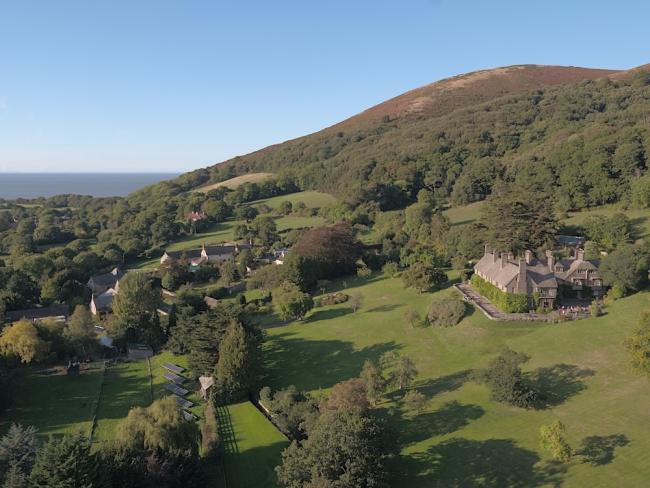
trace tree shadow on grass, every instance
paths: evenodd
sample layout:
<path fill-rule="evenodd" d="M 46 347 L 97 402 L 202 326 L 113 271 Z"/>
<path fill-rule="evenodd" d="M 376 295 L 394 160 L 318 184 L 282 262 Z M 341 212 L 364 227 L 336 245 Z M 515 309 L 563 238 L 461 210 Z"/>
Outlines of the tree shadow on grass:
<path fill-rule="evenodd" d="M 352 313 L 352 308 L 331 308 L 333 309 L 320 310 L 316 310 L 303 321 L 303 323 L 309 323 L 316 322 L 322 320 L 326 320 L 338 318 Z"/>
<path fill-rule="evenodd" d="M 623 434 L 614 434 L 606 436 L 591 436 L 584 438 L 577 453 L 584 457 L 584 462 L 595 466 L 610 464 L 614 457 L 614 452 L 617 447 L 623 447 L 629 444 L 629 439 Z"/>
<path fill-rule="evenodd" d="M 461 370 L 448 375 L 428 380 L 424 383 L 417 386 L 418 391 L 427 396 L 432 396 L 443 393 L 454 391 L 463 386 L 463 384 L 469 380 L 472 372 L 471 370 Z"/>
<path fill-rule="evenodd" d="M 396 304 L 385 304 L 387 305 L 382 305 L 369 309 L 365 310 L 361 310 L 370 313 L 380 313 L 389 312 L 394 310 L 400 307 L 402 305 Z"/>
<path fill-rule="evenodd" d="M 267 374 L 263 381 L 263 385 L 269 385 L 275 388 L 281 388 L 293 384 L 300 389 L 311 390 L 322 388 L 328 388 L 339 382 L 358 376 L 365 360 L 369 359 L 377 363 L 382 355 L 389 351 L 399 351 L 403 346 L 392 341 L 377 344 L 361 349 L 356 349 L 353 343 L 340 340 L 319 340 L 302 338 L 295 332 L 286 331 L 269 337 L 264 348 L 265 369 Z"/>
<path fill-rule="evenodd" d="M 402 443 L 406 445 L 416 443 L 434 436 L 446 435 L 454 432 L 466 426 L 473 420 L 475 420 L 483 416 L 485 412 L 483 408 L 477 405 L 471 404 L 463 404 L 457 401 L 451 401 L 446 403 L 436 411 L 422 414 L 416 416 L 405 420 L 401 438 Z"/>
<path fill-rule="evenodd" d="M 500 488 L 528 488 L 545 485 L 560 486 L 566 468 L 559 464 L 551 463 L 537 466 L 541 458 L 534 452 L 520 447 L 511 439 L 470 440 L 459 438 L 453 438 L 429 448 L 425 453 L 416 454 L 405 459 L 403 476 L 408 480 L 403 486 L 422 486 Z"/>
<path fill-rule="evenodd" d="M 526 375 L 527 380 L 539 396 L 536 407 L 542 409 L 557 406 L 563 403 L 571 397 L 585 389 L 584 379 L 592 376 L 596 373 L 590 369 L 582 369 L 575 365 L 565 364 L 557 364 L 550 367 L 540 368 Z"/>

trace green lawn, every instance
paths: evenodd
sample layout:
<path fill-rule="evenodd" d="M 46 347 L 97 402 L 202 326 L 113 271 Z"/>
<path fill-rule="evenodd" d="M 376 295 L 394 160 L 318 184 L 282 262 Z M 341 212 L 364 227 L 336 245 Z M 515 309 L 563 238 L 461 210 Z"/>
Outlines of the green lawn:
<path fill-rule="evenodd" d="M 430 399 L 426 410 L 416 417 L 404 411 L 395 395 L 380 405 L 399 431 L 403 455 L 398 461 L 396 486 L 415 487 L 448 486 L 513 487 L 548 486 L 580 487 L 645 486 L 650 468 L 650 382 L 629 372 L 621 341 L 634 329 L 640 310 L 650 309 L 650 293 L 644 292 L 614 303 L 603 317 L 562 324 L 514 323 L 491 322 L 479 312 L 473 312 L 454 328 L 409 328 L 401 317 L 408 305 L 424 313 L 432 295 L 404 290 L 400 281 L 377 274 L 366 280 L 349 279 L 345 290 L 363 292 L 364 308 L 355 315 L 345 304 L 314 310 L 304 322 L 267 330 L 268 340 L 265 345 L 266 363 L 272 388 L 294 385 L 313 392 L 330 389 L 335 383 L 358 375 L 365 359 L 377 360 L 385 351 L 396 350 L 414 360 L 420 373 L 415 386 Z M 524 367 L 548 398 L 549 407 L 541 410 L 524 410 L 492 402 L 486 388 L 468 379 L 470 370 L 484 366 L 504 345 L 527 354 L 533 359 Z M 570 441 L 578 452 L 599 451 L 602 457 L 590 464 L 581 455 L 565 466 L 553 464 L 539 446 L 539 427 L 558 419 L 567 425 Z M 454 293 L 448 289 L 437 293 Z"/>
<path fill-rule="evenodd" d="M 94 406 L 98 397 L 103 374 L 100 367 L 82 372 L 79 376 L 68 376 L 64 373 L 60 374 L 39 374 L 36 369 L 25 369 L 18 372 L 10 407 L 0 418 L 0 431 L 4 432 L 12 422 L 35 426 L 41 435 L 72 433 L 82 432 L 85 436 L 90 434 Z"/>
<path fill-rule="evenodd" d="M 114 438 L 117 425 L 127 416 L 131 408 L 138 406 L 147 407 L 152 401 L 152 391 L 150 383 L 149 367 L 147 361 L 136 361 L 132 362 L 122 362 L 108 368 L 97 412 L 97 424 L 94 434 L 94 440 L 108 440 Z"/>
<path fill-rule="evenodd" d="M 273 488 L 278 486 L 274 468 L 280 461 L 280 453 L 289 444 L 286 439 L 249 401 L 218 409 L 218 415 L 220 434 L 222 438 L 224 454 L 224 464 L 228 488 Z"/>
<path fill-rule="evenodd" d="M 618 213 L 624 213 L 631 222 L 633 229 L 633 237 L 636 239 L 643 239 L 650 236 L 650 209 L 631 209 L 623 210 L 617 205 L 608 205 L 578 212 L 573 212 L 569 213 L 569 218 L 562 222 L 567 225 L 582 225 L 589 216 L 600 215 L 610 217 Z"/>
<path fill-rule="evenodd" d="M 476 202 L 463 206 L 453 207 L 446 210 L 442 213 L 450 220 L 451 224 L 461 224 L 470 223 L 479 220 L 482 206 L 484 205 L 484 201 Z"/>
<path fill-rule="evenodd" d="M 326 205 L 336 203 L 337 199 L 332 195 L 316 191 L 305 191 L 273 197 L 266 199 L 258 200 L 250 203 L 250 205 L 256 205 L 265 204 L 271 208 L 275 209 L 279 208 L 281 203 L 285 201 L 288 201 L 295 205 L 298 202 L 303 202 L 309 208 L 319 208 Z"/>

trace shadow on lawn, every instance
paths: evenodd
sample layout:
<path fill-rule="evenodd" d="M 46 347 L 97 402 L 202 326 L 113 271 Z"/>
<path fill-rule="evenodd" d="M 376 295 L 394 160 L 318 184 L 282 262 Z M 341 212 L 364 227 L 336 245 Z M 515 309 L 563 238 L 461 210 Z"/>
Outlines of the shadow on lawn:
<path fill-rule="evenodd" d="M 577 366 L 568 364 L 557 364 L 550 367 L 540 368 L 526 375 L 528 380 L 533 388 L 539 395 L 539 399 L 537 408 L 547 408 L 557 406 L 561 404 L 573 396 L 585 389 L 584 379 L 592 376 L 596 373 L 590 369 L 582 369 Z"/>
<path fill-rule="evenodd" d="M 316 322 L 322 320 L 326 320 L 338 318 L 352 313 L 353 312 L 351 308 L 347 308 L 335 308 L 323 310 L 316 310 L 302 322 L 308 324 L 309 323 Z"/>
<path fill-rule="evenodd" d="M 540 460 L 539 456 L 534 452 L 520 447 L 511 439 L 490 439 L 481 441 L 458 438 L 452 438 L 429 448 L 426 452 L 414 454 L 407 458 L 403 458 L 402 468 L 403 486 L 438 487 L 527 488 L 545 485 L 560 486 L 566 469 L 562 464 L 548 463 L 536 467 Z"/>
<path fill-rule="evenodd" d="M 279 388 L 294 384 L 300 389 L 311 390 L 322 388 L 328 388 L 339 382 L 358 376 L 365 360 L 369 359 L 378 362 L 381 355 L 389 351 L 399 351 L 403 346 L 392 341 L 373 345 L 359 350 L 355 349 L 352 343 L 339 340 L 314 340 L 299 338 L 296 333 L 286 332 L 270 337 L 266 344 L 264 354 L 267 376 L 264 380 L 266 384 Z"/>
<path fill-rule="evenodd" d="M 471 404 L 463 404 L 457 401 L 451 401 L 446 403 L 436 411 L 424 413 L 411 418 L 404 419 L 400 439 L 403 444 L 407 445 L 420 442 L 431 437 L 449 434 L 454 432 L 466 426 L 473 420 L 475 420 L 483 416 L 485 412 L 483 408 L 477 405 Z"/>
<path fill-rule="evenodd" d="M 596 466 L 609 464 L 614 459 L 614 452 L 617 447 L 623 447 L 629 444 L 629 439 L 623 434 L 614 434 L 606 436 L 594 436 L 586 437 L 582 442 L 577 454 L 583 456 L 584 462 Z"/>

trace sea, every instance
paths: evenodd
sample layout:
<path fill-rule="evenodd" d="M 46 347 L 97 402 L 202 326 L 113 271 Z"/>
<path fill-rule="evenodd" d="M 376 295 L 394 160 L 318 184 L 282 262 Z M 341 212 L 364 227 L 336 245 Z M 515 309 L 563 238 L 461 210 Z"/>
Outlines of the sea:
<path fill-rule="evenodd" d="M 173 178 L 179 174 L 173 173 L 0 173 L 0 199 L 15 199 L 20 198 L 31 199 L 41 197 L 49 197 L 62 194 L 70 194 L 89 195 L 97 197 L 125 196 L 145 186 L 164 180 Z"/>

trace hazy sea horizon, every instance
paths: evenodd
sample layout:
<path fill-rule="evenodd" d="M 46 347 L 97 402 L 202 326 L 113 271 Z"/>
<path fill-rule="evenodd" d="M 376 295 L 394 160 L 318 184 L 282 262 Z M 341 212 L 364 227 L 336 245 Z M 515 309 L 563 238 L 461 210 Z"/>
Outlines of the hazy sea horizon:
<path fill-rule="evenodd" d="M 143 187 L 157 182 L 175 177 L 181 173 L 0 173 L 0 198 L 7 199 L 49 197 L 62 194 L 70 194 L 89 195 L 97 197 L 125 196 Z"/>

